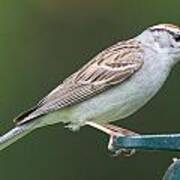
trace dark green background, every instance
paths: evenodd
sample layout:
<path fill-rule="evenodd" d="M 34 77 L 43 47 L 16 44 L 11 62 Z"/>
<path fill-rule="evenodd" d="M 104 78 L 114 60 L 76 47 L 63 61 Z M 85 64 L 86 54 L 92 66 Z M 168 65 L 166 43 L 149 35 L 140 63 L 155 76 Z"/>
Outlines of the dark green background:
<path fill-rule="evenodd" d="M 139 33 L 145 28 L 151 25 L 163 22 L 179 23 L 180 11 L 180 0 L 174 0 L 169 1 L 161 0 L 153 0 L 149 1 L 141 0 L 116 0 L 106 1 L 60 0 L 0 0 L 0 85 L 0 129 L 2 133 L 13 126 L 12 121 L 13 117 L 22 111 L 30 107 L 55 87 L 66 77 L 76 70 L 102 49 L 122 39 L 126 39 L 134 36 Z M 87 127 L 82 128 L 79 132 L 75 133 L 63 128 L 62 123 L 57 125 L 46 127 L 35 131 L 0 153 L 0 179 L 5 180 L 80 180 L 108 180 L 112 179 L 131 180 L 159 180 L 170 163 L 172 158 L 179 155 L 179 153 L 167 152 L 140 152 L 130 158 L 122 158 L 124 157 L 113 158 L 108 155 L 107 146 L 108 141 L 107 136 L 94 129 Z M 152 101 L 137 113 L 126 120 L 116 123 L 143 133 L 178 132 L 180 125 L 179 113 L 180 95 L 180 66 L 177 65 L 170 77 L 161 91 Z"/>

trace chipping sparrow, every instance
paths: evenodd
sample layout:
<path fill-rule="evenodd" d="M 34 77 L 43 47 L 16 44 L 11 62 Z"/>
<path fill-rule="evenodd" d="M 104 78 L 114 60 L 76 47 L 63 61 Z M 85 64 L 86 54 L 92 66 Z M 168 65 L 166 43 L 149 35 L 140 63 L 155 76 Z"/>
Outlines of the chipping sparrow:
<path fill-rule="evenodd" d="M 89 125 L 107 133 L 112 137 L 118 135 L 127 135 L 134 134 L 133 132 L 107 123 L 117 120 L 125 118 L 134 113 L 151 99 L 156 94 L 167 78 L 171 69 L 180 58 L 180 28 L 177 26 L 169 24 L 160 24 L 149 28 L 136 37 L 126 41 L 122 41 L 101 52 L 83 67 L 68 78 L 54 90 L 44 98 L 34 107 L 16 118 L 16 127 L 4 135 L 0 137 L 0 149 L 3 149 L 21 137 L 35 129 L 44 126 L 61 122 L 69 123 L 68 127 L 74 130 L 78 129 L 82 126 Z M 108 147 L 111 148 L 111 141 Z"/>

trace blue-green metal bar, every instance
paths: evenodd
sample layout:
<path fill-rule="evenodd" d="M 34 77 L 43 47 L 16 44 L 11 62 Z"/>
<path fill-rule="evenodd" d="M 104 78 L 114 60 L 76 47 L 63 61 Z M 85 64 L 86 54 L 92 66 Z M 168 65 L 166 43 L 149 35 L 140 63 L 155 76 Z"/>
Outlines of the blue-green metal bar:
<path fill-rule="evenodd" d="M 180 134 L 158 134 L 154 135 L 137 135 L 122 137 L 115 137 L 113 140 L 113 144 L 114 150 L 117 150 L 122 148 L 129 149 L 134 149 L 153 150 L 161 150 L 176 151 L 180 151 Z"/>

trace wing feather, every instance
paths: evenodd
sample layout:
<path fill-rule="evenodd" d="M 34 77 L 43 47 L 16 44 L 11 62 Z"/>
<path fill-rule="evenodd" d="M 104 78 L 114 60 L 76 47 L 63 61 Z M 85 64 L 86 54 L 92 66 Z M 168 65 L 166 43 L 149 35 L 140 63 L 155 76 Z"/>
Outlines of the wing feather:
<path fill-rule="evenodd" d="M 132 40 L 131 41 L 121 42 L 105 50 L 99 54 L 93 59 L 78 71 L 72 75 L 68 78 L 54 90 L 37 104 L 37 106 L 33 110 L 35 111 L 29 111 L 29 115 L 26 111 L 26 115 L 24 118 L 24 114 L 20 115 L 15 121 L 18 125 L 28 122 L 36 117 L 41 116 L 53 111 L 82 102 L 93 96 L 97 95 L 98 93 L 102 92 L 111 87 L 122 82 L 129 77 L 133 75 L 136 71 L 140 69 L 143 64 L 143 52 L 139 43 Z"/>

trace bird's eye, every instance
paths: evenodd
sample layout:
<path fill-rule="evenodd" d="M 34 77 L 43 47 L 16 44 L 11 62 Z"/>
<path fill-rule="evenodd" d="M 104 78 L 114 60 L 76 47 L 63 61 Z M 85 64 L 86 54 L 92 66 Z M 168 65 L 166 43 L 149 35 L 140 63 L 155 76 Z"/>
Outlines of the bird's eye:
<path fill-rule="evenodd" d="M 174 38 L 176 42 L 180 42 L 180 35 L 175 35 Z"/>

